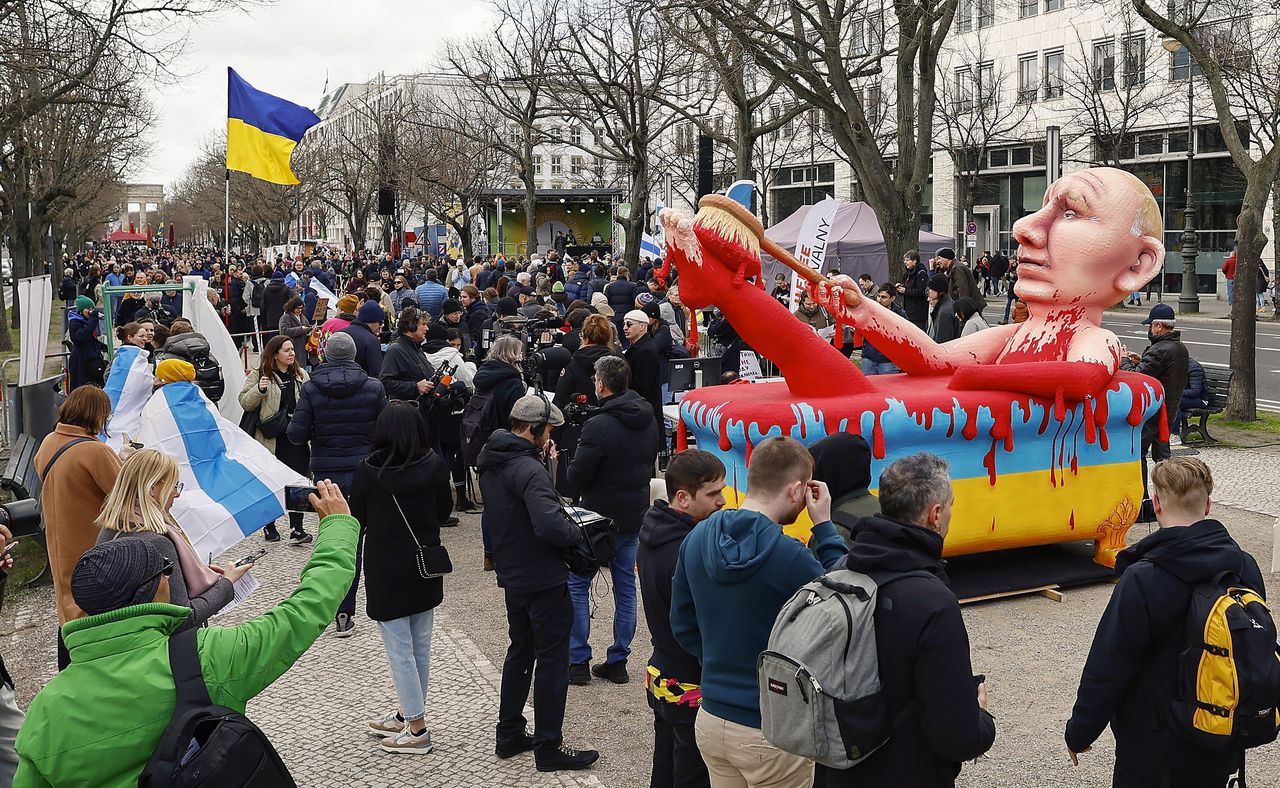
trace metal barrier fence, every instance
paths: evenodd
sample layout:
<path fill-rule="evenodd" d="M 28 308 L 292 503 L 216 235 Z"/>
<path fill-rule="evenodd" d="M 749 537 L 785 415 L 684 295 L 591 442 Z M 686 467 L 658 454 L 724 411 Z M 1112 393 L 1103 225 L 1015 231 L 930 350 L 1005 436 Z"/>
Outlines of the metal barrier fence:
<path fill-rule="evenodd" d="M 0 392 L 0 448 L 8 448 L 13 445 L 12 420 L 12 399 L 19 396 L 17 384 L 8 384 L 8 372 L 10 365 L 20 360 L 21 356 L 15 356 L 0 362 L 0 378 L 3 382 Z M 67 359 L 69 352 L 63 351 L 56 353 L 49 353 L 44 356 L 46 363 L 49 359 L 58 358 Z M 64 379 L 64 390 L 67 370 L 65 360 L 61 374 Z"/>

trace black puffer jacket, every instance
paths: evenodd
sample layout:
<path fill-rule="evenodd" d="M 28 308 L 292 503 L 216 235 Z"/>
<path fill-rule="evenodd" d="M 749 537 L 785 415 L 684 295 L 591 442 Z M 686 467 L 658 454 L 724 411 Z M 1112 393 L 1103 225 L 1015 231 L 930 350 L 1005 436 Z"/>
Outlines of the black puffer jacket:
<path fill-rule="evenodd" d="M 654 650 L 649 662 L 664 677 L 683 683 L 699 684 L 701 680 L 701 666 L 698 659 L 683 649 L 673 635 L 670 620 L 672 579 L 683 541 L 697 523 L 684 513 L 673 510 L 666 501 L 659 500 L 644 514 L 636 560 L 645 617 Z"/>
<path fill-rule="evenodd" d="M 628 280 L 617 279 L 607 284 L 603 289 L 608 303 L 615 313 L 614 321 L 620 324 L 626 312 L 635 309 L 635 300 L 637 292 L 635 284 Z"/>
<path fill-rule="evenodd" d="M 325 362 L 315 369 L 311 378 L 302 386 L 302 395 L 286 433 L 289 440 L 296 444 L 311 443 L 311 469 L 318 474 L 332 471 L 352 473 L 370 453 L 372 446 L 372 426 L 388 401 L 381 382 L 368 376 L 354 361 Z"/>
<path fill-rule="evenodd" d="M 381 373 L 383 362 L 383 352 L 379 338 L 372 331 L 367 324 L 355 321 L 340 331 L 352 337 L 356 346 L 355 362 L 371 377 L 378 378 Z"/>
<path fill-rule="evenodd" d="M 422 380 L 431 380 L 436 372 L 420 345 L 411 338 L 400 334 L 386 351 L 379 377 L 389 398 L 416 402 L 419 398 L 417 383 Z"/>
<path fill-rule="evenodd" d="M 903 308 L 909 320 L 922 328 L 927 324 L 930 309 L 927 296 L 928 272 L 922 265 L 918 264 L 914 268 L 906 271 L 901 282 L 904 286 L 903 299 Z"/>
<path fill-rule="evenodd" d="M 1178 785 L 1221 785 L 1238 764 L 1238 754 L 1207 752 L 1174 738 L 1160 718 L 1167 712 L 1176 688 L 1178 665 L 1192 584 L 1207 581 L 1222 571 L 1235 572 L 1247 586 L 1265 595 L 1263 579 L 1255 560 L 1241 549 L 1219 521 L 1209 519 L 1184 527 L 1162 528 L 1118 555 L 1116 569 L 1120 576 L 1099 625 L 1083 671 L 1077 699 L 1065 733 L 1066 747 L 1078 753 L 1095 742 L 1109 723 L 1116 740 L 1116 786 L 1158 785 L 1167 766 L 1179 779 Z"/>
<path fill-rule="evenodd" d="M 533 444 L 503 428 L 493 433 L 479 455 L 479 480 L 489 524 L 498 585 L 516 592 L 531 593 L 551 589 L 566 583 L 568 574 L 563 551 L 581 542 L 581 532 L 565 516 L 553 487 L 550 474 Z"/>
<path fill-rule="evenodd" d="M 609 347 L 601 345 L 591 345 L 578 348 L 558 380 L 555 391 L 554 402 L 560 408 L 572 401 L 576 394 L 585 394 L 590 404 L 596 404 L 593 379 L 595 363 L 602 357 L 615 354 Z"/>
<path fill-rule="evenodd" d="M 918 704 L 897 727 L 887 744 L 849 771 L 826 770 L 827 786 L 911 786 L 917 788 L 953 785 L 962 763 L 986 752 L 995 740 L 994 718 L 979 707 L 972 678 L 969 641 L 956 596 L 949 589 L 941 558 L 943 539 L 939 534 L 919 526 L 877 516 L 864 518 L 847 557 L 848 568 L 869 574 L 878 581 L 909 571 L 923 571 L 933 576 L 906 578 L 880 589 L 875 621 L 880 677 L 889 709 L 896 714 L 910 703 Z"/>
<path fill-rule="evenodd" d="M 649 501 L 649 481 L 653 475 L 658 445 L 657 430 L 650 405 L 635 391 L 627 390 L 600 401 L 601 410 L 584 424 L 568 473 L 568 479 L 573 489 L 581 493 L 582 506 L 612 519 L 623 535 L 637 535 Z"/>
<path fill-rule="evenodd" d="M 284 313 L 284 306 L 293 294 L 282 279 L 272 278 L 264 288 L 260 310 L 260 321 L 266 330 L 271 330 L 279 326 L 280 320 Z"/>
<path fill-rule="evenodd" d="M 500 429 L 507 429 L 510 425 L 510 415 L 516 401 L 526 393 L 527 388 L 519 370 L 509 364 L 490 359 L 481 364 L 474 377 L 475 390 L 478 392 L 495 391 L 494 412 L 494 424 Z"/>
<path fill-rule="evenodd" d="M 416 563 L 417 543 L 425 547 L 440 544 L 440 523 L 452 512 L 452 490 L 447 467 L 438 455 L 429 451 L 425 455 L 403 465 L 389 466 L 385 453 L 375 453 L 359 465 L 354 477 L 350 502 L 352 513 L 366 530 L 364 557 L 368 617 L 377 621 L 387 621 L 434 609 L 443 601 L 443 578 L 422 579 Z"/>
<path fill-rule="evenodd" d="M 1171 424 L 1180 404 L 1182 394 L 1188 384 L 1189 354 L 1180 339 L 1180 331 L 1174 331 L 1155 337 L 1143 353 L 1140 361 L 1136 365 L 1126 358 L 1121 365 L 1122 369 L 1139 372 L 1157 379 L 1164 388 L 1165 398 L 1164 407 Z"/>

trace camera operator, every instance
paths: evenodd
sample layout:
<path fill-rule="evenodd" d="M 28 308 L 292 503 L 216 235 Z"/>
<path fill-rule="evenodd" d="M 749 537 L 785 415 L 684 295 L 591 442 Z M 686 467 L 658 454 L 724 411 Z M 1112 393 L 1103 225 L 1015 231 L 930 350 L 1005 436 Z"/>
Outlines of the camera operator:
<path fill-rule="evenodd" d="M 617 528 L 616 554 L 610 566 L 615 605 L 613 640 L 604 662 L 590 667 L 590 580 L 574 575 L 568 579 L 574 610 L 574 623 L 570 638 L 570 683 L 588 685 L 593 674 L 616 684 L 628 683 L 627 662 L 636 628 L 635 559 L 643 516 L 649 505 L 649 485 L 658 449 L 658 433 L 650 404 L 636 392 L 629 389 L 631 369 L 625 360 L 615 355 L 603 355 L 594 364 L 594 391 L 600 410 L 583 424 L 579 442 L 568 471 L 569 484 L 581 494 L 583 506 L 613 520 Z"/>
<path fill-rule="evenodd" d="M 532 750 L 538 771 L 553 771 L 586 768 L 600 757 L 594 750 L 575 751 L 563 745 L 562 730 L 567 695 L 569 635 L 575 616 L 565 587 L 569 574 L 562 552 L 582 541 L 581 532 L 564 514 L 544 462 L 550 428 L 564 423 L 563 414 L 541 395 L 521 396 L 508 411 L 510 429 L 495 430 L 479 457 L 480 483 L 488 514 L 493 513 L 493 561 L 505 598 L 510 641 L 502 672 L 495 753 L 504 759 Z M 501 337 L 490 354 L 510 357 L 523 349 L 515 337 Z M 528 736 L 523 712 L 533 680 L 534 735 Z"/>
<path fill-rule="evenodd" d="M 518 400 L 526 394 L 527 389 L 521 370 L 525 348 L 523 339 L 519 335 L 507 334 L 497 338 L 474 376 L 476 397 L 490 396 L 492 401 L 478 435 L 462 434 L 463 444 L 472 445 L 478 440 L 487 442 L 492 433 L 510 421 L 512 409 Z M 494 570 L 493 550 L 490 535 L 490 509 L 486 506 L 481 522 L 485 572 Z"/>
<path fill-rule="evenodd" d="M 436 370 L 421 347 L 428 329 L 428 315 L 414 307 L 405 307 L 401 312 L 397 322 L 397 337 L 387 349 L 379 377 L 389 399 L 415 401 L 422 407 L 422 401 L 434 388 L 432 381 Z"/>

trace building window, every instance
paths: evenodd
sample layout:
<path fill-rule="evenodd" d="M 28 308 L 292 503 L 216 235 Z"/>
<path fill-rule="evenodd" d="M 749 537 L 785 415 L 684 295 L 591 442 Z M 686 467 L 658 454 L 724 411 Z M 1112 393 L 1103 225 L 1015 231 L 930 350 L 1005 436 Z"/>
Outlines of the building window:
<path fill-rule="evenodd" d="M 541 175 L 543 170 L 542 156 L 536 154 L 532 159 L 532 163 L 533 173 L 536 175 Z"/>
<path fill-rule="evenodd" d="M 959 0 L 957 7 L 955 20 L 957 33 L 966 33 L 972 31 L 973 11 L 973 0 Z"/>
<path fill-rule="evenodd" d="M 1123 75 L 1124 87 L 1129 88 L 1140 86 L 1145 82 L 1145 67 L 1147 47 L 1145 37 L 1141 34 L 1127 37 L 1124 41 L 1124 71 Z"/>
<path fill-rule="evenodd" d="M 977 0 L 977 27 L 980 29 L 992 26 L 995 22 L 995 0 Z"/>
<path fill-rule="evenodd" d="M 882 16 L 879 12 L 867 16 L 866 29 L 866 43 L 868 50 L 872 53 L 877 53 L 882 50 L 884 41 L 884 34 Z"/>
<path fill-rule="evenodd" d="M 985 108 L 992 100 L 997 89 L 995 79 L 993 63 L 982 63 L 977 66 L 976 97 L 980 108 Z"/>
<path fill-rule="evenodd" d="M 1138 155 L 1142 156 L 1153 155 L 1159 155 L 1163 153 L 1164 142 L 1164 138 L 1162 134 L 1150 134 L 1138 136 L 1137 149 Z"/>
<path fill-rule="evenodd" d="M 1030 166 L 1032 162 L 1032 149 L 1028 146 L 1016 147 L 1010 149 L 1010 166 Z"/>
<path fill-rule="evenodd" d="M 581 176 L 583 169 L 583 157 L 579 156 L 571 156 L 571 168 L 570 173 L 574 176 Z"/>
<path fill-rule="evenodd" d="M 605 166 L 604 159 L 599 156 L 595 156 L 593 160 L 593 167 L 595 176 L 599 182 L 603 183 L 605 171 Z"/>
<path fill-rule="evenodd" d="M 871 124 L 875 126 L 879 124 L 883 115 L 882 96 L 881 89 L 878 84 L 874 84 L 868 87 L 866 95 L 866 105 L 870 108 L 867 117 Z"/>
<path fill-rule="evenodd" d="M 1019 0 L 1019 18 L 1025 18 L 1037 15 L 1039 8 L 1039 0 Z"/>
<path fill-rule="evenodd" d="M 1199 64 L 1194 62 L 1186 48 L 1182 47 L 1171 53 L 1170 81 L 1185 81 L 1188 77 L 1188 70 L 1194 78 L 1203 76 L 1203 72 Z"/>
<path fill-rule="evenodd" d="M 989 166 L 993 168 L 1009 166 L 1009 149 L 1005 148 L 994 149 L 989 152 Z"/>
<path fill-rule="evenodd" d="M 1044 56 L 1044 72 L 1045 100 L 1063 97 L 1064 87 L 1064 60 L 1063 51 L 1059 49 L 1054 51 L 1046 52 Z"/>
<path fill-rule="evenodd" d="M 569 132 L 569 140 L 572 145 L 582 145 L 582 129 L 575 125 L 570 127 Z"/>
<path fill-rule="evenodd" d="M 1038 81 L 1037 54 L 1019 56 L 1018 67 L 1019 80 L 1018 101 L 1024 103 L 1034 102 L 1037 96 L 1039 86 Z"/>
<path fill-rule="evenodd" d="M 968 67 L 955 70 L 955 85 L 953 107 L 954 113 L 966 113 L 972 111 L 972 101 L 973 97 L 971 77 Z"/>
<path fill-rule="evenodd" d="M 1171 153 L 1185 152 L 1187 149 L 1187 142 L 1188 136 L 1186 131 L 1180 132 L 1170 132 L 1168 136 L 1168 152 Z"/>
<path fill-rule="evenodd" d="M 560 156 L 550 156 L 550 174 L 553 176 L 558 176 L 562 174 L 562 162 Z"/>
<path fill-rule="evenodd" d="M 1060 10 L 1064 7 L 1064 0 L 1045 0 L 1045 13 Z"/>
<path fill-rule="evenodd" d="M 1093 42 L 1093 86 L 1095 91 L 1112 90 L 1115 86 L 1115 40 L 1109 40 Z"/>

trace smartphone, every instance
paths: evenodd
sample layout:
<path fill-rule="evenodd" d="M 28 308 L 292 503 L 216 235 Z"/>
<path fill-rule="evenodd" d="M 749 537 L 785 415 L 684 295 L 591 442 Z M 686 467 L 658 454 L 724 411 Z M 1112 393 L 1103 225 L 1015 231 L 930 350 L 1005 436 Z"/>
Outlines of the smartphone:
<path fill-rule="evenodd" d="M 314 508 L 309 500 L 309 495 L 316 492 L 316 487 L 309 485 L 289 485 L 284 488 L 286 510 L 300 512 L 313 512 Z"/>
<path fill-rule="evenodd" d="M 267 551 L 264 547 L 255 552 L 238 560 L 233 564 L 237 567 L 256 562 L 266 555 Z"/>
<path fill-rule="evenodd" d="M 2 552 L 0 552 L 0 557 L 6 556 L 19 544 L 21 540 L 17 539 L 13 539 L 5 546 Z"/>
<path fill-rule="evenodd" d="M 986 682 L 986 677 L 983 673 L 972 677 L 975 688 L 982 684 Z"/>

